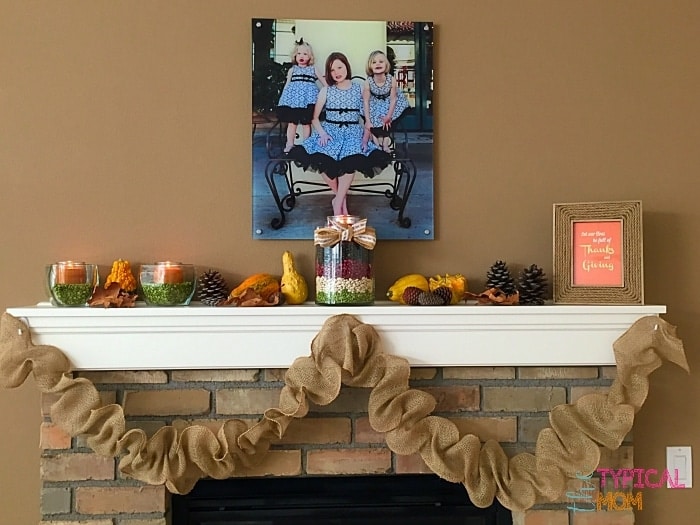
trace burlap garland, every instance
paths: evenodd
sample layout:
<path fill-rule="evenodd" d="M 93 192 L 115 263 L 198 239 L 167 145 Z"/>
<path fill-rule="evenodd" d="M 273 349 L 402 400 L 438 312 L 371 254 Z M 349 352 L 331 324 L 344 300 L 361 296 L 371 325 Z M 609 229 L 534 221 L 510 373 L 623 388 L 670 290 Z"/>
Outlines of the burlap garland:
<path fill-rule="evenodd" d="M 456 426 L 447 419 L 430 415 L 436 404 L 432 395 L 408 387 L 410 368 L 406 359 L 383 353 L 375 328 L 345 314 L 330 317 L 311 343 L 311 356 L 297 358 L 286 373 L 278 408 L 269 408 L 259 422 L 250 428 L 242 421 L 234 419 L 224 422 L 216 434 L 204 426 L 191 425 L 179 432 L 171 426 L 164 426 L 149 439 L 140 428 L 125 432 L 125 420 L 121 405 L 102 406 L 95 386 L 85 378 L 69 378 L 70 362 L 56 347 L 33 344 L 27 326 L 6 312 L 0 322 L 0 385 L 10 389 L 21 385 L 32 371 L 40 391 L 61 396 L 51 408 L 51 419 L 72 436 L 84 434 L 91 449 L 104 456 L 121 456 L 118 467 L 124 473 L 149 484 L 165 484 L 172 493 L 188 493 L 200 477 L 226 478 L 260 461 L 274 439 L 281 438 L 292 419 L 306 416 L 309 401 L 326 406 L 336 398 L 342 385 L 372 388 L 368 409 L 371 428 L 385 434 L 388 448 L 400 455 L 419 453 L 427 464 L 441 478 L 463 484 L 475 506 L 488 507 L 495 497 L 510 510 L 526 510 L 539 501 L 556 499 L 563 494 L 567 479 L 593 472 L 600 460 L 599 444 L 613 450 L 619 447 L 648 393 L 648 376 L 666 359 L 689 371 L 681 340 L 677 339 L 675 327 L 654 315 L 637 320 L 613 345 L 618 373 L 608 393 L 583 395 L 576 403 L 556 406 L 550 413 L 550 427 L 540 431 L 534 454 L 522 453 L 509 458 L 495 440 L 481 444 L 477 435 L 460 436 Z"/>

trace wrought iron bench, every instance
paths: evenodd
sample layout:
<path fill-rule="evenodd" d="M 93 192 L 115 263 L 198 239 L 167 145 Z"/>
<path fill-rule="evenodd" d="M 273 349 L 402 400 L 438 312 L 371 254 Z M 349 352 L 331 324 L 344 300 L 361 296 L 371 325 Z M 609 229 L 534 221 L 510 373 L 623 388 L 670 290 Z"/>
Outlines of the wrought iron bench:
<path fill-rule="evenodd" d="M 283 154 L 283 146 L 286 139 L 281 125 L 278 121 L 274 126 L 269 129 L 266 138 L 266 147 L 269 159 L 265 167 L 265 179 L 279 211 L 279 217 L 274 217 L 269 224 L 274 229 L 280 229 L 285 225 L 286 215 L 294 210 L 298 198 L 304 195 L 332 192 L 326 183 L 306 176 L 302 177 L 295 176 L 292 161 Z M 391 135 L 393 158 L 389 168 L 393 171 L 393 177 L 389 180 L 376 180 L 357 177 L 349 189 L 354 193 L 382 195 L 387 199 L 391 209 L 398 212 L 398 224 L 405 229 L 411 227 L 411 218 L 405 215 L 406 208 L 417 174 L 415 163 L 409 156 L 408 135 L 405 130 L 397 129 Z M 398 143 L 396 137 L 401 139 Z"/>

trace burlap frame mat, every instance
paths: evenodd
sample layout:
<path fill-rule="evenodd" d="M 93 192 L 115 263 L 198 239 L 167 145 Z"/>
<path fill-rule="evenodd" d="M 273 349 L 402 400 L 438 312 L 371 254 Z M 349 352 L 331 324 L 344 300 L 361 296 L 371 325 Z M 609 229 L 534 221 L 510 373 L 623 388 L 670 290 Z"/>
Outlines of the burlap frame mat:
<path fill-rule="evenodd" d="M 460 436 L 455 424 L 444 418 L 430 415 L 437 403 L 430 394 L 409 387 L 410 368 L 406 359 L 382 352 L 376 329 L 346 314 L 329 317 L 311 343 L 311 356 L 297 358 L 286 373 L 278 408 L 269 408 L 253 427 L 236 418 L 224 422 L 216 433 L 201 425 L 192 425 L 179 431 L 171 426 L 163 426 L 149 440 L 142 429 L 125 430 L 125 416 L 119 404 L 102 406 L 95 386 L 86 378 L 70 378 L 70 360 L 54 346 L 33 345 L 27 325 L 5 312 L 0 325 L 0 384 L 8 389 L 22 385 L 31 371 L 41 392 L 60 396 L 51 408 L 52 421 L 71 435 L 86 435 L 88 445 L 99 455 L 120 456 L 119 469 L 125 474 L 149 484 L 164 484 L 173 493 L 187 493 L 202 476 L 222 479 L 241 473 L 261 460 L 272 442 L 282 437 L 291 420 L 306 416 L 310 401 L 318 405 L 329 405 L 338 395 L 342 385 L 371 388 L 368 410 L 371 428 L 385 434 L 387 446 L 398 455 L 419 453 L 427 465 L 441 478 L 463 484 L 475 506 L 491 506 L 494 497 L 511 510 L 526 510 L 537 502 L 556 499 L 564 493 L 567 480 L 579 474 L 588 475 L 598 467 L 601 446 L 616 450 L 632 427 L 634 416 L 648 395 L 648 377 L 666 359 L 689 371 L 682 343 L 676 336 L 676 328 L 657 316 L 639 318 L 613 345 L 618 372 L 608 392 L 585 395 L 574 403 L 555 406 L 549 414 L 550 426 L 539 433 L 534 454 L 521 453 L 509 458 L 497 442 L 488 440 L 482 445 L 476 435 Z"/>

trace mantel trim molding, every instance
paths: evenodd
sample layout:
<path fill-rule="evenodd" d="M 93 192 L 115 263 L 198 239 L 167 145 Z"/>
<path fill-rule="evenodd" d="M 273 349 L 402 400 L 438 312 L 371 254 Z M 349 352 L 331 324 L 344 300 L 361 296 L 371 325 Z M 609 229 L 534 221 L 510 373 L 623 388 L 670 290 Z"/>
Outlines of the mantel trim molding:
<path fill-rule="evenodd" d="M 405 357 L 412 366 L 615 366 L 612 343 L 641 317 L 667 313 L 664 305 L 604 305 L 480 306 L 468 304 L 437 307 L 411 307 L 388 302 L 358 307 L 325 307 L 310 303 L 296 306 L 258 307 L 210 307 L 194 304 L 188 307 L 148 307 L 140 304 L 133 308 L 63 308 L 44 303 L 35 306 L 8 308 L 7 312 L 30 327 L 33 344 L 56 346 L 68 357 L 74 370 L 146 370 L 288 368 L 295 358 L 309 354 L 312 340 L 328 317 L 338 314 L 349 314 L 377 329 L 385 352 Z"/>

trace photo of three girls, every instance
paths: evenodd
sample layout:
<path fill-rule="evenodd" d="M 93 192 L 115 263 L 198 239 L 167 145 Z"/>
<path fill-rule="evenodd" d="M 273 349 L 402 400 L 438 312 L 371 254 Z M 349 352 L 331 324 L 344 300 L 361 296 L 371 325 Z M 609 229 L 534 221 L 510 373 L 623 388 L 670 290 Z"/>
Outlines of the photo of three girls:
<path fill-rule="evenodd" d="M 388 167 L 393 157 L 391 135 L 392 126 L 410 105 L 391 73 L 391 64 L 385 52 L 378 50 L 372 51 L 368 57 L 365 72 L 367 76 L 362 83 L 354 82 L 350 64 L 345 54 L 336 51 L 329 54 L 322 70 L 316 65 L 312 45 L 301 38 L 294 46 L 291 67 L 277 107 L 278 120 L 287 124 L 284 152 L 297 166 L 319 173 L 333 193 L 332 206 L 334 215 L 348 215 L 347 194 L 357 171 L 370 179 Z M 302 143 L 294 145 L 298 126 L 301 130 Z"/>

